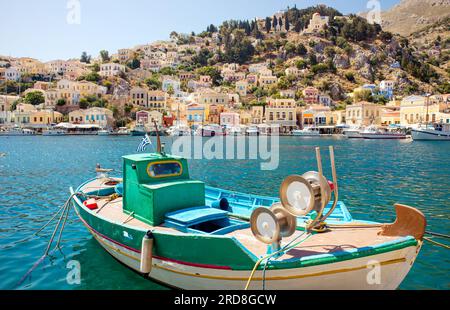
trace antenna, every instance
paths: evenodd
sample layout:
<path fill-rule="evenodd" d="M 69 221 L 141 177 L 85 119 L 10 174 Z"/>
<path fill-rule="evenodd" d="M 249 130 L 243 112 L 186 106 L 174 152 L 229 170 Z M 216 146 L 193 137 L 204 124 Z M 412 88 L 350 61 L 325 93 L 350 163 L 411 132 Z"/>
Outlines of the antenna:
<path fill-rule="evenodd" d="M 158 126 L 156 121 L 154 119 L 155 132 L 156 130 L 157 138 L 157 153 L 160 153 L 161 155 L 162 149 L 161 144 L 161 140 L 160 138 Z"/>

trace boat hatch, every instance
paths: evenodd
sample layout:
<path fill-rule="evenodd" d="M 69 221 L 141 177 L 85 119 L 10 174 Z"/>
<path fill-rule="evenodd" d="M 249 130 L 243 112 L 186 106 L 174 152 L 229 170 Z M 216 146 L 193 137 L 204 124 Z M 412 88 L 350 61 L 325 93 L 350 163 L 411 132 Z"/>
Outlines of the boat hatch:
<path fill-rule="evenodd" d="M 215 235 L 223 235 L 239 229 L 249 228 L 251 224 L 234 219 L 229 219 L 228 212 L 206 206 L 203 207 L 196 207 L 178 211 L 167 214 L 166 217 L 165 226 L 176 229 L 182 232 L 189 233 L 203 233 Z"/>

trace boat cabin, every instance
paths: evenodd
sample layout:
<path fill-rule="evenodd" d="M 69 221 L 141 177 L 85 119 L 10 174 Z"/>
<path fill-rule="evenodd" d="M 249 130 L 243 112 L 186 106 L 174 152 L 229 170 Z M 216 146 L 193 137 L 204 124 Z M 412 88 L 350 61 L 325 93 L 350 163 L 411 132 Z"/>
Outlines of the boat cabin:
<path fill-rule="evenodd" d="M 229 218 L 226 208 L 227 200 L 222 200 L 216 207 L 206 206 L 205 197 L 205 186 L 203 182 L 191 179 L 189 173 L 187 160 L 182 158 L 163 154 L 138 154 L 124 157 L 123 206 L 123 212 L 151 226 L 159 226 L 163 225 L 187 233 L 224 234 L 248 224 Z"/>

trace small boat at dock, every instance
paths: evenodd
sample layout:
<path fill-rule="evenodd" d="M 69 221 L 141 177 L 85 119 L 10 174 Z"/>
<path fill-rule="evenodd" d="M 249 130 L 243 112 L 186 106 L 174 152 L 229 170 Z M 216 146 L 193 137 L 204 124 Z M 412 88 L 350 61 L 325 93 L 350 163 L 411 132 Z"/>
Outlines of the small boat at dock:
<path fill-rule="evenodd" d="M 408 274 L 422 246 L 426 223 L 424 215 L 415 208 L 399 204 L 395 206 L 397 217 L 395 223 L 377 223 L 354 219 L 343 202 L 339 201 L 339 191 L 334 159 L 334 149 L 330 147 L 332 179 L 328 180 L 323 174 L 320 149 L 316 149 L 318 171 L 289 176 L 281 183 L 278 197 L 241 193 L 210 187 L 201 181 L 191 179 L 187 159 L 166 154 L 158 139 L 157 153 L 123 156 L 123 176 L 110 178 L 106 173 L 85 182 L 71 191 L 70 201 L 82 222 L 102 247 L 121 263 L 148 278 L 171 287 L 189 290 L 238 290 L 349 289 L 353 290 L 396 289 Z M 378 267 L 382 276 L 376 281 L 368 281 L 368 274 Z"/>
<path fill-rule="evenodd" d="M 375 127 L 369 127 L 360 133 L 360 134 L 363 139 L 368 139 L 372 140 L 377 139 L 385 139 L 396 140 L 407 139 L 407 135 L 404 133 L 397 131 L 389 130 L 385 130 L 379 129 Z"/>

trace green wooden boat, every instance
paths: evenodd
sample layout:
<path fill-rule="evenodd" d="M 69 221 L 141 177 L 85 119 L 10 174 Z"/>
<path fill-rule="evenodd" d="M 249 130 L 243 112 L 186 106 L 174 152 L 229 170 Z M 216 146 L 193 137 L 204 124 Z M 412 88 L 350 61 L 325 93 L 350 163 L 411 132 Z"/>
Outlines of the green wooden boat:
<path fill-rule="evenodd" d="M 323 177 L 319 163 L 319 172 L 289 177 L 281 185 L 280 198 L 237 193 L 206 186 L 203 182 L 191 179 L 186 159 L 162 153 L 123 156 L 123 179 L 104 176 L 87 181 L 75 190 L 71 189 L 73 206 L 78 216 L 100 245 L 121 263 L 153 280 L 175 288 L 192 290 L 297 289 L 396 289 L 409 272 L 421 248 L 426 222 L 422 213 L 411 207 L 396 205 L 397 219 L 394 224 L 382 224 L 360 221 L 353 219 L 344 204 L 338 201 L 337 181 L 333 162 L 333 185 Z"/>

